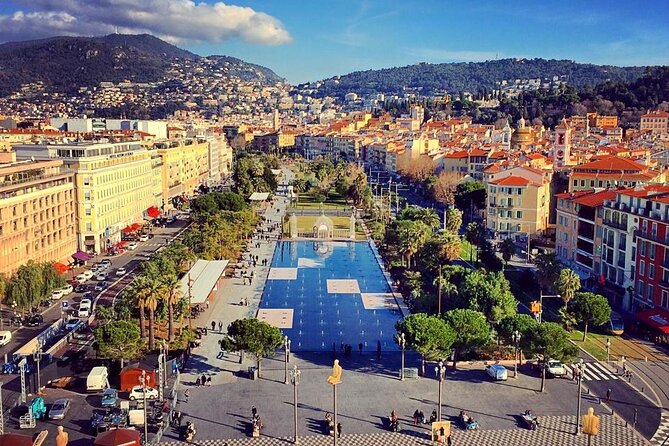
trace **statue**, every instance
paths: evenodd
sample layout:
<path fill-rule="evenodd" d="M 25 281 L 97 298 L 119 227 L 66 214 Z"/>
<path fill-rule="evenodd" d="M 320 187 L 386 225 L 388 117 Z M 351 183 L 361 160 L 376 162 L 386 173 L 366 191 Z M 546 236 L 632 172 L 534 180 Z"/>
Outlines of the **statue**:
<path fill-rule="evenodd" d="M 339 360 L 334 360 L 333 371 L 332 369 L 332 374 L 328 377 L 327 382 L 332 385 L 336 385 L 340 383 L 341 383 L 342 368 L 339 364 Z"/>
<path fill-rule="evenodd" d="M 58 435 L 57 433 L 56 440 L 56 446 L 67 446 L 69 438 L 69 434 L 65 432 L 63 426 L 58 426 L 57 429 Z"/>
<path fill-rule="evenodd" d="M 590 407 L 587 411 L 587 414 L 582 417 L 582 432 L 590 436 L 597 435 L 599 430 L 599 417 L 594 414 L 594 408 Z"/>

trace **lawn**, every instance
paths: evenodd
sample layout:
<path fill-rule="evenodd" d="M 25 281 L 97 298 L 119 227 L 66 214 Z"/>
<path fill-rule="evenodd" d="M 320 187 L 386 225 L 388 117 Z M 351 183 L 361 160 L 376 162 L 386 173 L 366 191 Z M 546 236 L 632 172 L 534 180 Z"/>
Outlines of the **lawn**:
<path fill-rule="evenodd" d="M 337 194 L 331 193 L 324 202 L 319 202 L 313 194 L 301 193 L 299 197 L 298 201 L 293 204 L 293 208 L 298 209 L 313 209 L 336 210 L 348 210 L 352 207 L 345 199 Z"/>
<path fill-rule="evenodd" d="M 470 263 L 472 259 L 476 260 L 476 248 L 468 241 L 463 239 L 461 245 L 460 254 L 460 258 Z"/>
<path fill-rule="evenodd" d="M 575 330 L 569 333 L 569 339 L 575 342 L 575 344 L 586 351 L 599 360 L 606 361 L 607 357 L 605 343 L 606 345 L 606 338 L 611 339 L 612 345 L 617 338 L 608 335 L 588 332 L 586 341 L 582 343 L 583 331 Z"/>

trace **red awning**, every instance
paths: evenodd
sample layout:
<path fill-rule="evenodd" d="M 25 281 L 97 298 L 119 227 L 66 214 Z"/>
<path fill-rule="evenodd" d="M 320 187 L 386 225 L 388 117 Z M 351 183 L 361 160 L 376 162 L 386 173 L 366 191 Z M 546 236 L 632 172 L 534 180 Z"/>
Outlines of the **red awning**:
<path fill-rule="evenodd" d="M 133 429 L 114 429 L 98 435 L 95 440 L 95 446 L 140 446 L 140 436 L 139 432 Z"/>
<path fill-rule="evenodd" d="M 28 436 L 14 433 L 8 433 L 0 435 L 0 446 L 33 446 L 32 436 Z"/>
<path fill-rule="evenodd" d="M 669 334 L 669 311 L 659 307 L 654 308 L 650 309 L 639 312 L 635 314 L 635 317 L 648 326 L 657 330 L 665 334 Z"/>
<path fill-rule="evenodd" d="M 121 241 L 115 246 L 119 247 L 123 247 L 127 245 L 127 241 Z"/>
<path fill-rule="evenodd" d="M 153 206 L 152 206 L 147 209 L 147 213 L 148 217 L 153 218 L 155 218 L 161 215 L 162 213 L 157 207 Z"/>
<path fill-rule="evenodd" d="M 128 234 L 126 233 L 130 233 L 134 232 L 134 231 L 131 226 L 128 226 L 124 228 L 123 227 L 122 232 Z"/>
<path fill-rule="evenodd" d="M 142 225 L 139 223 L 134 223 L 129 227 L 133 230 L 131 231 L 136 231 L 142 228 Z"/>
<path fill-rule="evenodd" d="M 54 263 L 54 267 L 59 274 L 63 274 L 65 272 L 69 270 L 69 266 L 59 262 L 55 262 L 57 263 Z"/>

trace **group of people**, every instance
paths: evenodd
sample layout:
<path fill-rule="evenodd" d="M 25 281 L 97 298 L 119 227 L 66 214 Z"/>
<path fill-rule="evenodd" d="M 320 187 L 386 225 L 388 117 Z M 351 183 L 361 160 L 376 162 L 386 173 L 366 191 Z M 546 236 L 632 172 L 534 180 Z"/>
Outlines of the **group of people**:
<path fill-rule="evenodd" d="M 223 333 L 222 332 L 223 326 L 223 322 L 221 321 L 218 322 L 218 326 L 219 332 Z M 212 331 L 215 331 L 217 325 L 215 320 L 211 322 Z"/>
<path fill-rule="evenodd" d="M 201 377 L 199 376 L 196 377 L 196 387 L 205 386 L 211 386 L 211 376 L 207 376 L 203 374 Z"/>
<path fill-rule="evenodd" d="M 340 348 L 340 352 L 344 353 L 345 358 L 346 357 L 350 357 L 350 356 L 352 352 L 352 345 L 348 344 L 341 343 Z M 359 352 L 362 353 L 363 348 L 363 344 L 359 342 L 358 349 L 359 347 Z"/>
<path fill-rule="evenodd" d="M 413 421 L 414 425 L 421 424 L 426 424 L 431 423 L 437 421 L 438 418 L 436 409 L 432 411 L 432 413 L 428 421 L 423 411 L 421 410 L 416 409 L 416 410 L 413 415 Z"/>
<path fill-rule="evenodd" d="M 329 434 L 333 436 L 335 435 L 335 430 L 334 419 L 331 413 L 327 412 L 325 416 L 325 420 Z M 342 426 L 340 422 L 338 422 L 336 426 L 336 430 L 337 438 L 341 438 L 342 434 Z"/>

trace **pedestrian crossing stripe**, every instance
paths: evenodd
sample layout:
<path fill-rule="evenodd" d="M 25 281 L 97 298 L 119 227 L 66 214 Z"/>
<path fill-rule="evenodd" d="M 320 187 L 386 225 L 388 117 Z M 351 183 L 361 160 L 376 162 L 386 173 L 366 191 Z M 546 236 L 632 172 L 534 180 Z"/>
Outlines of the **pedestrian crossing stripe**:
<path fill-rule="evenodd" d="M 590 362 L 586 364 L 583 373 L 583 381 L 619 380 L 620 379 L 615 373 L 608 369 L 602 364 L 598 362 Z M 572 365 L 572 369 L 576 368 Z"/>

